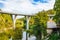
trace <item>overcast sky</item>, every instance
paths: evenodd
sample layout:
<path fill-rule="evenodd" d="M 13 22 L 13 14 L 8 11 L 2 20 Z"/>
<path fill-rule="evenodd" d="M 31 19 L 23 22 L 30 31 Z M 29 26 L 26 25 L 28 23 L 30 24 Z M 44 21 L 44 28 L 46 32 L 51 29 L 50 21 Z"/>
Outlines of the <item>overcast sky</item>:
<path fill-rule="evenodd" d="M 11 12 L 15 14 L 15 13 L 20 14 L 31 15 L 39 12 L 43 10 L 48 10 L 53 9 L 55 1 L 56 0 L 0 0 L 0 9 L 2 9 L 2 10 L 7 12 Z"/>

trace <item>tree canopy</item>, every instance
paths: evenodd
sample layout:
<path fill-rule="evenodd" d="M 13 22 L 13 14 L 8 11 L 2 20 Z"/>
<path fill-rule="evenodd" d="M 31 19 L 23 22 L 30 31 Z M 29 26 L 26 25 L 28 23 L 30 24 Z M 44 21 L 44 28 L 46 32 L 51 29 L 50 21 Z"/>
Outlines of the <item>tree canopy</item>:
<path fill-rule="evenodd" d="M 56 22 L 59 23 L 60 23 L 60 0 L 56 0 L 54 7 L 55 12 L 56 10 L 56 14 L 54 18 L 55 20 L 56 18 Z"/>

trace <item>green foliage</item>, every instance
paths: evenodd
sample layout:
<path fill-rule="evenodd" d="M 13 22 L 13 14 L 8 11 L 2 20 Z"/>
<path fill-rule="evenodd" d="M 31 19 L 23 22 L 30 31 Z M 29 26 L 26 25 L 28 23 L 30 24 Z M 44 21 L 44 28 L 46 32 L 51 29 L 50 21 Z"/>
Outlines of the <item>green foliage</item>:
<path fill-rule="evenodd" d="M 11 15 L 8 14 L 0 14 L 0 31 L 3 31 L 2 34 L 0 33 L 0 40 L 8 40 L 11 36 L 13 40 L 21 40 L 22 39 L 22 30 L 23 28 L 26 28 L 26 18 L 18 19 L 18 20 L 16 20 L 16 29 L 13 28 L 13 21 L 12 21 Z M 48 27 L 46 26 L 47 25 L 46 23 L 47 23 L 48 20 L 48 16 L 47 15 L 49 15 L 49 14 L 54 14 L 55 11 L 54 10 L 43 11 L 38 13 L 38 14 L 35 15 L 35 16 L 33 16 L 30 18 L 29 25 L 30 27 L 29 27 L 31 29 L 27 30 L 28 33 L 30 33 L 31 36 L 32 34 L 36 36 L 37 40 L 41 40 L 42 37 L 42 33 L 44 37 L 47 35 L 46 28 Z M 10 27 L 11 29 L 9 29 Z M 52 35 L 51 37 L 53 37 Z M 57 18 L 55 17 L 55 18 Z M 11 27 L 12 27 L 12 28 Z M 6 28 L 6 29 L 5 28 Z M 5 30 L 4 30 L 5 29 Z M 54 36 L 55 37 L 55 36 Z"/>
<path fill-rule="evenodd" d="M 55 12 L 56 10 L 56 16 L 55 14 L 54 18 L 56 21 L 58 27 L 60 27 L 60 0 L 56 0 L 54 8 Z M 59 34 L 57 37 L 59 37 L 60 35 L 60 30 L 58 30 Z M 57 40 L 58 40 L 58 39 L 57 38 Z"/>
<path fill-rule="evenodd" d="M 22 28 L 24 24 L 23 24 L 23 21 L 20 20 L 18 19 L 18 20 L 16 20 L 16 29 L 14 30 L 14 28 L 13 28 L 13 21 L 12 18 L 10 14 L 0 14 L 0 40 L 9 40 L 12 36 L 13 40 L 17 40 L 17 39 L 19 40 L 19 39 L 22 39 L 22 30 L 23 28 Z M 21 23 L 22 22 L 22 23 Z M 22 25 L 21 25 L 22 24 Z"/>
<path fill-rule="evenodd" d="M 48 18 L 48 15 L 54 15 L 55 13 L 55 11 L 54 10 L 50 10 L 46 11 L 42 10 L 44 11 L 38 13 L 37 15 L 33 16 L 32 16 L 30 20 L 33 18 L 33 21 L 31 21 L 35 23 L 31 24 L 33 23 L 30 24 L 30 29 L 29 33 L 35 35 L 37 38 L 37 40 L 43 40 L 41 39 L 43 34 L 44 38 L 47 34 L 46 30 L 47 26 L 47 24 L 46 24 L 48 20 L 49 16 Z"/>
<path fill-rule="evenodd" d="M 52 9 L 53 10 L 48 10 L 47 13 L 49 15 L 55 15 L 56 13 L 56 11 Z"/>
<path fill-rule="evenodd" d="M 60 29 L 59 28 L 57 29 L 53 29 L 53 32 L 48 36 L 48 40 L 60 40 L 60 33 L 59 35 Z"/>
<path fill-rule="evenodd" d="M 56 0 L 54 8 L 55 12 L 56 10 L 56 14 L 54 18 L 55 20 L 56 18 L 56 22 L 59 23 L 60 23 L 60 0 Z"/>
<path fill-rule="evenodd" d="M 8 40 L 9 39 L 8 36 L 7 37 L 5 33 L 0 33 L 0 40 Z"/>
<path fill-rule="evenodd" d="M 23 28 L 24 26 L 24 20 L 22 19 L 17 19 L 16 22 L 16 27 Z"/>
<path fill-rule="evenodd" d="M 34 23 L 30 25 L 30 33 L 36 36 L 37 39 L 35 40 L 41 40 L 42 36 L 42 33 L 44 37 L 45 36 L 47 35 L 46 28 L 46 26 L 47 28 L 46 23 L 48 19 L 47 15 L 45 11 L 41 11 L 43 12 L 40 12 L 36 15 L 31 17 L 31 20 L 33 17 L 34 22 L 33 20 Z"/>
<path fill-rule="evenodd" d="M 1 20 L 0 24 L 0 28 L 5 28 L 6 26 L 6 28 L 11 27 L 13 27 L 13 24 L 11 16 L 8 14 L 0 14 L 0 22 Z M 2 27 L 2 26 L 3 26 L 4 27 Z"/>
<path fill-rule="evenodd" d="M 17 27 L 14 31 L 14 33 L 12 37 L 12 40 L 22 40 L 22 29 L 18 28 Z"/>
<path fill-rule="evenodd" d="M 52 33 L 49 37 L 49 39 L 47 40 L 58 40 L 59 37 L 57 33 Z"/>
<path fill-rule="evenodd" d="M 17 19 L 16 22 L 16 29 L 13 31 L 12 40 L 22 40 L 22 36 L 23 32 L 22 31 L 24 26 L 24 22 L 23 19 Z"/>

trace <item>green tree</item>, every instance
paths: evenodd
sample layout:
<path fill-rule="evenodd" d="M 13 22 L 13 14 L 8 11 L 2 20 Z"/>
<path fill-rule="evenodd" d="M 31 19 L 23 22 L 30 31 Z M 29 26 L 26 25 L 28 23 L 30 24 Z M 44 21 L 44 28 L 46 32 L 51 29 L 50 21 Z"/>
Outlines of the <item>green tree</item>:
<path fill-rule="evenodd" d="M 12 18 L 10 14 L 2 14 L 1 12 L 0 17 L 0 40 L 8 40 L 12 37 L 13 40 L 21 40 L 22 38 L 22 30 L 24 23 L 23 25 L 23 20 L 20 19 L 16 20 L 16 29 L 14 30 L 13 26 L 13 22 Z"/>
<path fill-rule="evenodd" d="M 17 28 L 14 30 L 14 34 L 12 36 L 12 40 L 22 40 L 22 28 Z"/>
<path fill-rule="evenodd" d="M 46 23 L 48 19 L 47 15 L 45 11 L 41 11 L 43 12 L 39 12 L 37 15 L 33 16 L 32 17 L 34 21 L 34 24 L 30 25 L 30 32 L 34 35 L 35 35 L 37 39 L 35 40 L 42 40 L 42 35 L 45 37 L 47 35 L 46 28 L 46 26 L 47 28 Z"/>
<path fill-rule="evenodd" d="M 57 26 L 60 27 L 60 0 L 56 0 L 54 7 L 55 12 L 56 10 L 56 14 L 54 18 L 55 20 L 56 18 Z M 60 37 L 60 29 L 58 30 L 59 34 L 59 39 Z"/>
<path fill-rule="evenodd" d="M 56 18 L 56 22 L 60 24 L 60 0 L 56 0 L 54 7 L 55 12 L 56 10 L 56 14 L 54 18 L 55 20 Z"/>

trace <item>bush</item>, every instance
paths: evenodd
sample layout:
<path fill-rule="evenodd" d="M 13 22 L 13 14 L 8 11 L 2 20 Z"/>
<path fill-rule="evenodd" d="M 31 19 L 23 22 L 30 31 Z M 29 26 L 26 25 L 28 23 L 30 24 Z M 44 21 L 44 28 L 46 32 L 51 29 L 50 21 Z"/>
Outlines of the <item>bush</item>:
<path fill-rule="evenodd" d="M 14 33 L 12 37 L 13 40 L 22 40 L 22 29 L 18 28 L 17 27 L 14 31 Z"/>

